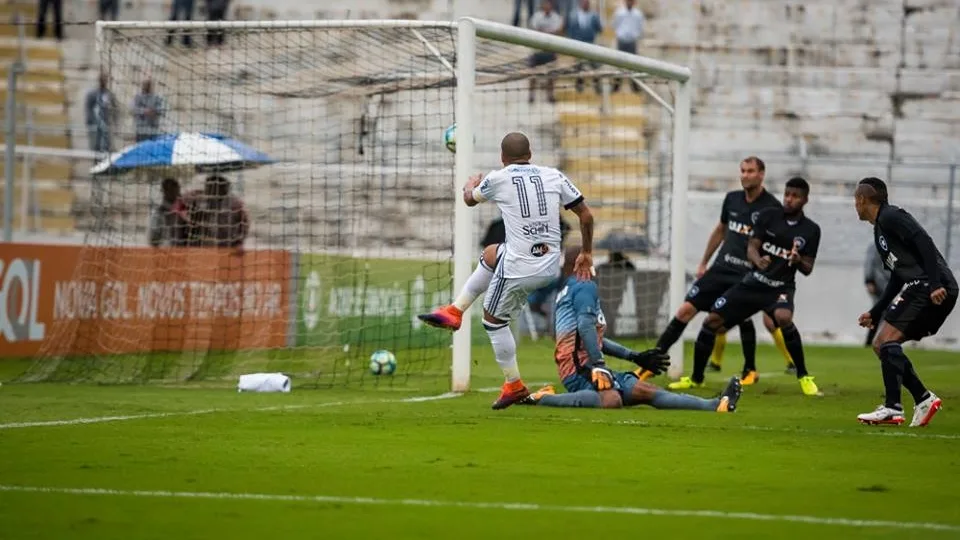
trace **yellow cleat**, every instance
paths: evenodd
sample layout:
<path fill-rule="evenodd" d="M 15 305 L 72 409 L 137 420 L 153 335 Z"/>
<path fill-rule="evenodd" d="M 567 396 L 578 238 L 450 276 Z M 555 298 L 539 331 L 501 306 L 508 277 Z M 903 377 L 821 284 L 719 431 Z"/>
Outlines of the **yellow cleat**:
<path fill-rule="evenodd" d="M 545 395 L 553 395 L 557 394 L 553 385 L 546 385 L 546 386 L 522 399 L 518 404 L 525 405 L 536 405 Z"/>
<path fill-rule="evenodd" d="M 654 377 L 654 373 L 648 370 L 641 368 L 636 369 L 633 372 L 637 377 L 640 381 L 645 381 Z"/>
<path fill-rule="evenodd" d="M 697 383 L 689 377 L 681 377 L 678 381 L 668 384 L 668 389 L 673 390 L 684 390 L 694 388 L 704 388 L 705 386 L 704 382 Z"/>
<path fill-rule="evenodd" d="M 800 377 L 799 382 L 804 395 L 811 396 L 818 396 L 822 395 L 814 381 L 814 377 L 810 376 L 805 376 L 801 378 Z"/>
<path fill-rule="evenodd" d="M 741 385 L 746 386 L 753 385 L 759 382 L 759 374 L 755 371 L 751 370 L 745 374 L 740 377 L 740 381 Z"/>

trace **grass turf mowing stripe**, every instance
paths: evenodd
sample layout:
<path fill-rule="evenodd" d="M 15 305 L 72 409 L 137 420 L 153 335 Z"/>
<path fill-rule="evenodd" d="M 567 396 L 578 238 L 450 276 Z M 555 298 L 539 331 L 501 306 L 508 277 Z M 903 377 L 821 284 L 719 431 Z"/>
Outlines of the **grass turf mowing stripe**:
<path fill-rule="evenodd" d="M 192 492 L 149 490 L 122 490 L 95 488 L 76 488 L 0 485 L 0 492 L 54 494 L 84 496 L 117 496 L 151 498 L 230 500 L 250 500 L 274 502 L 298 502 L 367 505 L 503 510 L 515 511 L 579 513 L 707 518 L 755 521 L 803 523 L 858 528 L 904 529 L 960 532 L 960 525 L 926 522 L 912 522 L 789 515 L 764 514 L 749 512 L 730 512 L 711 510 L 689 510 L 602 506 L 570 506 L 530 503 L 449 501 L 416 499 L 385 499 L 381 498 L 314 495 L 290 495 L 222 492 Z"/>
<path fill-rule="evenodd" d="M 50 427 L 80 425 L 145 419 L 203 415 L 224 412 L 262 412 L 316 408 L 361 404 L 388 403 L 416 403 L 454 398 L 463 394 L 449 392 L 444 394 L 396 399 L 344 401 L 297 405 L 274 406 L 249 409 L 206 409 L 178 412 L 148 413 L 133 415 L 123 415 L 44 421 L 0 424 L 0 430 L 39 427 Z"/>

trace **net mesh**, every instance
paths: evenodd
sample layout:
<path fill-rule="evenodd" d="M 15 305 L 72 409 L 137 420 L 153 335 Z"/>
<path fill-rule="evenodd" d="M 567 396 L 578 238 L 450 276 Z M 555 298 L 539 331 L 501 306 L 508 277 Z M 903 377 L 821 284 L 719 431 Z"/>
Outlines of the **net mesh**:
<path fill-rule="evenodd" d="M 455 122 L 456 30 L 449 25 L 409 27 L 386 25 L 345 28 L 244 28 L 177 30 L 107 27 L 99 57 L 118 101 L 142 108 L 142 120 L 121 130 L 125 143 L 165 134 L 146 144 L 174 146 L 172 161 L 186 153 L 184 134 L 214 134 L 236 140 L 269 156 L 274 163 L 254 168 L 159 168 L 95 176 L 90 193 L 80 193 L 87 235 L 71 279 L 56 283 L 53 336 L 23 379 L 103 382 L 216 381 L 255 371 L 282 371 L 318 386 L 371 384 L 410 387 L 450 384 L 450 334 L 422 326 L 414 315 L 450 301 L 455 193 L 454 156 L 443 147 L 443 132 Z M 476 170 L 499 169 L 499 138 L 516 129 L 531 135 L 535 162 L 563 169 L 583 191 L 597 218 L 597 249 L 599 278 L 612 336 L 651 337 L 665 314 L 669 250 L 670 118 L 621 71 L 491 40 L 477 39 Z M 521 332 L 539 337 L 549 333 L 550 291 L 543 291 L 520 321 Z M 378 348 L 395 352 L 399 367 L 393 376 L 371 375 L 367 358 Z M 485 204 L 475 213 L 478 251 L 498 215 Z M 179 202 L 164 202 L 164 179 L 175 178 L 182 188 Z M 579 242 L 575 215 L 563 214 L 572 229 L 567 242 Z M 229 180 L 229 193 L 209 178 L 213 174 Z M 216 46 L 203 50 L 182 46 L 206 41 Z M 153 97 L 138 97 L 149 78 Z M 645 79 L 643 83 L 668 92 L 657 80 Z M 485 343 L 484 332 L 476 331 L 475 345 Z"/>

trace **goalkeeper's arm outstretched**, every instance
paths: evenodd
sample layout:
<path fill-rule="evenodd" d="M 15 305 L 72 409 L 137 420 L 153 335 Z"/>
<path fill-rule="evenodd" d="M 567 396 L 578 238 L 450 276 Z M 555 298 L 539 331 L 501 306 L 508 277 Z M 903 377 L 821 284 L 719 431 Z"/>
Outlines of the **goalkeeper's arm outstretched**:
<path fill-rule="evenodd" d="M 661 409 L 678 409 L 726 412 L 735 410 L 741 389 L 738 378 L 733 377 L 720 397 L 713 399 L 705 399 L 692 395 L 672 393 L 647 382 L 640 381 L 636 372 L 618 372 L 609 368 L 604 361 L 604 355 L 620 358 L 636 364 L 640 369 L 652 371 L 657 374 L 664 372 L 669 366 L 669 356 L 655 349 L 642 352 L 634 351 L 614 341 L 603 338 L 605 323 L 595 281 L 578 281 L 573 274 L 574 262 L 579 251 L 578 247 L 569 247 L 565 253 L 563 272 L 564 283 L 558 295 L 555 311 L 556 340 L 555 357 L 559 375 L 566 393 L 557 395 L 550 386 L 530 395 L 524 403 L 544 406 L 563 407 L 615 408 L 645 404 Z"/>

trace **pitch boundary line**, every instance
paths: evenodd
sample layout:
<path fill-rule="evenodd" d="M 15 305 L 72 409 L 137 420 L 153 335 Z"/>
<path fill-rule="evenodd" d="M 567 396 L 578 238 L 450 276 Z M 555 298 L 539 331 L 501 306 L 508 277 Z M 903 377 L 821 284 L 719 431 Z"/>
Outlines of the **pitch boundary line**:
<path fill-rule="evenodd" d="M 444 394 L 393 399 L 344 401 L 326 402 L 311 404 L 283 405 L 246 409 L 216 408 L 185 411 L 177 411 L 158 413 L 148 413 L 132 415 L 123 415 L 83 418 L 28 422 L 23 422 L 0 424 L 0 430 L 39 427 L 51 427 L 93 424 L 133 420 L 190 416 L 195 416 L 226 412 L 264 412 L 313 408 L 322 408 L 347 405 L 386 403 L 415 403 L 454 398 L 463 394 L 448 392 Z"/>
<path fill-rule="evenodd" d="M 820 435 L 859 435 L 889 437 L 897 437 L 923 439 L 960 440 L 960 434 L 944 434 L 918 433 L 914 431 L 893 431 L 893 427 L 888 429 L 883 427 L 866 427 L 862 430 L 853 430 L 830 428 L 820 430 L 814 429 L 792 428 L 780 428 L 769 426 L 745 425 L 725 425 L 721 424 L 713 425 L 695 424 L 681 425 L 663 424 L 632 419 L 610 420 L 554 417 L 542 418 L 526 416 L 503 416 L 504 419 L 521 421 L 538 420 L 556 421 L 558 423 L 586 423 L 606 425 L 630 425 L 642 427 L 672 429 L 699 430 L 736 430 L 809 434 Z"/>
<path fill-rule="evenodd" d="M 481 502 L 418 499 L 386 499 L 382 498 L 317 495 L 290 495 L 224 492 L 197 492 L 150 490 L 122 490 L 95 488 L 76 488 L 0 485 L 0 492 L 34 493 L 85 496 L 119 496 L 149 498 L 227 500 L 249 500 L 275 502 L 297 502 L 387 506 L 484 509 L 521 511 L 684 517 L 727 519 L 735 520 L 803 523 L 861 528 L 902 529 L 946 531 L 960 531 L 960 525 L 931 522 L 911 522 L 790 515 L 767 514 L 748 512 L 730 512 L 710 510 L 668 509 L 608 506 L 572 506 L 532 503 Z"/>

